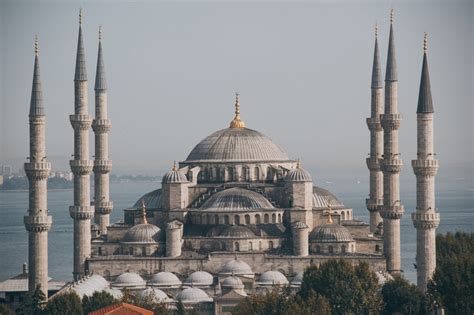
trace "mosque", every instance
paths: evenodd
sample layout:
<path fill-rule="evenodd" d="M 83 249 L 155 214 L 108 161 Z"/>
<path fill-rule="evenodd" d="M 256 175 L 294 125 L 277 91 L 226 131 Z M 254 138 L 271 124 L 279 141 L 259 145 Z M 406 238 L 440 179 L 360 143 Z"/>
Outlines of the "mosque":
<path fill-rule="evenodd" d="M 366 261 L 382 279 L 402 272 L 400 264 L 400 219 L 404 212 L 399 193 L 399 176 L 402 164 L 398 150 L 398 130 L 401 119 L 397 109 L 397 75 L 392 11 L 385 81 L 383 86 L 376 31 L 371 87 L 372 94 L 371 115 L 367 120 L 370 133 L 370 155 L 366 162 L 370 172 L 370 194 L 367 200 L 370 222 L 366 223 L 354 218 L 351 208 L 343 204 L 333 193 L 319 186 L 298 160 L 293 159 L 277 144 L 264 134 L 246 127 L 242 117 L 239 94 L 235 98 L 235 113 L 228 126 L 207 136 L 192 149 L 186 159 L 177 163 L 162 177 L 161 188 L 144 194 L 134 205 L 124 210 L 123 220 L 110 224 L 109 217 L 114 205 L 109 197 L 109 174 L 113 166 L 108 154 L 108 133 L 112 125 L 107 115 L 107 87 L 100 31 L 95 86 L 95 118 L 88 114 L 88 83 L 83 41 L 81 12 L 74 82 L 75 90 L 75 110 L 70 119 L 74 132 L 74 159 L 69 161 L 74 177 L 74 199 L 69 211 L 74 223 L 74 281 L 58 291 L 74 290 L 81 296 L 105 289 L 117 297 L 125 287 L 139 294 L 152 294 L 160 301 L 172 304 L 179 300 L 191 308 L 198 308 L 202 313 L 224 314 L 243 297 L 279 286 L 299 287 L 305 268 L 337 257 L 355 263 Z M 36 43 L 34 76 L 30 112 L 30 161 L 24 165 L 30 182 L 30 205 L 24 222 L 29 234 L 29 290 L 39 286 L 46 292 L 48 287 L 47 236 L 53 220 L 48 213 L 46 181 L 51 165 L 46 160 L 44 132 L 45 120 L 40 81 L 38 44 Z M 417 234 L 418 286 L 424 288 L 435 267 L 435 230 L 440 221 L 434 203 L 434 179 L 438 166 L 433 153 L 433 113 L 427 61 L 427 41 L 425 36 L 423 67 L 418 104 L 418 158 L 412 162 L 417 179 L 417 208 L 412 215 Z M 95 135 L 95 160 L 89 160 L 89 133 L 91 126 Z M 90 176 L 94 172 L 94 196 L 91 201 Z"/>

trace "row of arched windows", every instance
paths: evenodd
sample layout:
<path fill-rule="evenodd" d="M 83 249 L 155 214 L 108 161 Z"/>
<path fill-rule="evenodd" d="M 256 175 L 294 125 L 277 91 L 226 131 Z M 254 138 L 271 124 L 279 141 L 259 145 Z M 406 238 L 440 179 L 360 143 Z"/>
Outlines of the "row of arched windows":
<path fill-rule="evenodd" d="M 193 223 L 198 224 L 231 224 L 236 225 L 247 224 L 245 225 L 254 224 L 271 224 L 282 223 L 282 213 L 271 213 L 273 214 L 266 213 L 262 215 L 258 213 L 257 214 L 233 215 L 204 214 L 200 215 L 196 214 L 192 216 L 193 218 Z"/>

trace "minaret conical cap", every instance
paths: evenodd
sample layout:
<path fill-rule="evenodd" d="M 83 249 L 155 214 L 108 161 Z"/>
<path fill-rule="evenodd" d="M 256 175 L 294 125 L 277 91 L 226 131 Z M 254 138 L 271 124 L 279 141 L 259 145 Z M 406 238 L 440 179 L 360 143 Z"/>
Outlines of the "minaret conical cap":
<path fill-rule="evenodd" d="M 41 81 L 40 76 L 39 53 L 39 45 L 37 37 L 35 39 L 35 55 L 34 70 L 33 77 L 32 90 L 30 104 L 30 109 L 29 116 L 44 116 L 44 111 L 42 93 Z"/>
<path fill-rule="evenodd" d="M 393 9 L 391 10 L 390 19 L 390 28 L 389 41 L 387 59 L 386 72 L 385 81 L 397 81 L 397 68 L 395 52 L 395 43 L 394 32 L 393 28 L 394 16 Z"/>
<path fill-rule="evenodd" d="M 376 23 L 375 30 L 375 38 L 374 53 L 373 62 L 372 73 L 372 77 L 371 88 L 382 88 L 383 86 L 381 72 L 380 59 L 379 55 L 378 38 L 378 26 Z"/>
<path fill-rule="evenodd" d="M 434 113 L 434 108 L 433 108 L 431 91 L 429 73 L 428 67 L 427 52 L 427 35 L 425 32 L 424 41 L 424 49 L 422 70 L 420 82 L 419 96 L 418 100 L 417 113 Z"/>
<path fill-rule="evenodd" d="M 95 86 L 95 90 L 107 90 L 107 85 L 105 73 L 105 69 L 102 50 L 102 42 L 101 44 L 102 36 L 102 31 L 100 26 L 99 29 L 99 44 L 98 49 L 97 66 L 96 71 Z"/>
<path fill-rule="evenodd" d="M 87 81 L 87 77 L 86 66 L 84 48 L 82 30 L 82 10 L 81 8 L 79 15 L 79 30 L 78 41 L 76 59 L 75 73 L 74 80 L 77 81 Z"/>

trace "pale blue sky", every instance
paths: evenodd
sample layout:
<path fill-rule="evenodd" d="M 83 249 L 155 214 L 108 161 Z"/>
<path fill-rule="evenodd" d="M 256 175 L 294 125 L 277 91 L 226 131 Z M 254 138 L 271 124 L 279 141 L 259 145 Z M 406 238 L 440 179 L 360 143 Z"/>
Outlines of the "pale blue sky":
<path fill-rule="evenodd" d="M 378 20 L 383 73 L 385 69 L 390 7 L 395 9 L 395 32 L 399 78 L 399 109 L 404 118 L 400 130 L 400 150 L 406 166 L 404 171 L 413 175 L 408 162 L 416 156 L 416 111 L 422 56 L 423 31 L 429 32 L 429 62 L 435 112 L 435 149 L 443 167 L 462 166 L 473 169 L 473 5 L 471 1 L 375 1 L 249 2 L 211 1 L 207 2 L 95 1 L 0 1 L 0 64 L 1 140 L 0 161 L 24 161 L 28 153 L 28 114 L 34 56 L 33 51 L 34 36 L 38 33 L 44 100 L 47 116 L 47 156 L 69 156 L 73 151 L 73 132 L 67 116 L 73 113 L 73 79 L 78 26 L 78 10 L 81 5 L 84 11 L 84 34 L 89 85 L 89 110 L 92 115 L 94 104 L 93 89 L 96 62 L 98 25 L 103 26 L 103 45 L 109 92 L 109 113 L 113 126 L 110 136 L 110 153 L 115 172 L 145 172 L 159 174 L 170 167 L 173 160 L 184 160 L 195 144 L 213 131 L 227 127 L 233 115 L 234 90 L 241 93 L 242 118 L 248 127 L 263 132 L 284 148 L 291 157 L 302 159 L 304 166 L 316 174 L 337 168 L 366 174 L 365 158 L 369 150 L 369 133 L 364 120 L 370 113 L 370 80 L 374 38 L 374 22 Z"/>

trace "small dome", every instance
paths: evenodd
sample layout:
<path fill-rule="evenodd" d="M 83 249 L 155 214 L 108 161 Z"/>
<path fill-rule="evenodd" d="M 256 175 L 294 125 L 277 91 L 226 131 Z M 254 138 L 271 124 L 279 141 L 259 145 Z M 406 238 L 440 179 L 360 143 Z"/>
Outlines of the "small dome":
<path fill-rule="evenodd" d="M 221 284 L 222 289 L 223 288 L 230 289 L 244 289 L 244 285 L 242 281 L 237 277 L 233 276 L 228 276 L 230 277 L 226 277 Z"/>
<path fill-rule="evenodd" d="M 121 290 L 114 288 L 107 288 L 103 290 L 103 291 L 109 294 L 116 299 L 119 300 L 123 298 L 123 292 L 122 294 Z"/>
<path fill-rule="evenodd" d="M 181 282 L 177 276 L 170 272 L 166 272 L 164 271 L 158 273 L 154 275 L 150 281 L 150 285 L 152 286 L 161 287 L 179 287 L 181 286 Z"/>
<path fill-rule="evenodd" d="M 209 273 L 204 271 L 196 271 L 189 275 L 186 279 L 183 284 L 185 285 L 192 286 L 209 286 L 213 284 L 214 280 L 213 276 Z"/>
<path fill-rule="evenodd" d="M 209 197 L 200 208 L 204 210 L 219 211 L 244 211 L 256 209 L 273 209 L 274 207 L 271 202 L 262 195 L 256 192 L 246 189 L 234 187 L 216 193 Z"/>
<path fill-rule="evenodd" d="M 122 287 L 135 288 L 144 288 L 146 284 L 146 283 L 141 276 L 135 273 L 127 272 L 126 272 L 117 277 L 113 283 L 112 284 L 113 287 L 117 287 L 124 288 Z"/>
<path fill-rule="evenodd" d="M 188 182 L 187 177 L 182 173 L 174 168 L 174 169 L 166 173 L 162 178 L 162 183 L 184 183 Z"/>
<path fill-rule="evenodd" d="M 218 235 L 222 237 L 237 238 L 255 238 L 256 236 L 254 232 L 248 228 L 244 226 L 230 226 L 226 228 Z"/>
<path fill-rule="evenodd" d="M 308 227 L 309 226 L 304 223 L 300 221 L 296 221 L 298 222 L 293 223 L 292 227 L 295 229 L 307 229 Z"/>
<path fill-rule="evenodd" d="M 249 276 L 254 276 L 254 274 L 251 269 L 249 265 L 245 262 L 241 260 L 237 259 L 235 259 L 226 263 L 222 268 L 220 272 L 220 274 L 236 275 Z"/>
<path fill-rule="evenodd" d="M 331 223 L 327 223 L 329 224 L 324 224 L 316 227 L 311 233 L 309 239 L 313 242 L 325 243 L 340 242 L 353 242 L 354 240 L 351 235 L 348 229 L 339 224 Z"/>
<path fill-rule="evenodd" d="M 147 288 L 140 293 L 140 296 L 144 299 L 148 298 L 152 298 L 154 303 L 159 303 L 164 302 L 169 300 L 169 298 L 166 293 L 159 289 L 155 288 Z"/>
<path fill-rule="evenodd" d="M 211 298 L 202 290 L 198 288 L 190 287 L 192 288 L 187 288 L 182 291 L 178 294 L 176 298 L 183 303 L 193 303 L 208 302 L 212 302 L 212 298 Z"/>
<path fill-rule="evenodd" d="M 311 182 L 313 181 L 311 175 L 304 169 L 298 166 L 298 167 L 294 169 L 289 171 L 285 177 L 285 181 L 288 182 Z"/>
<path fill-rule="evenodd" d="M 162 202 L 161 198 L 162 192 L 161 188 L 156 190 L 152 191 L 144 195 L 139 199 L 138 199 L 132 207 L 133 208 L 137 209 L 141 209 L 143 205 L 148 209 L 151 209 L 162 208 Z"/>
<path fill-rule="evenodd" d="M 277 271 L 267 271 L 263 273 L 262 273 L 258 282 L 261 285 L 285 285 L 289 284 L 287 279 L 281 272 Z"/>
<path fill-rule="evenodd" d="M 161 230 L 156 226 L 152 224 L 140 224 L 134 226 L 127 231 L 122 240 L 123 243 L 127 243 L 134 244 L 132 243 L 146 244 L 158 243 L 161 239 Z"/>
<path fill-rule="evenodd" d="M 329 203 L 332 209 L 344 208 L 345 206 L 344 205 L 334 194 L 327 190 L 320 187 L 313 186 L 313 207 L 320 208 L 327 208 L 328 204 Z"/>
<path fill-rule="evenodd" d="M 303 272 L 301 272 L 297 274 L 296 275 L 293 279 L 292 278 L 291 285 L 296 286 L 301 286 L 303 279 Z"/>

